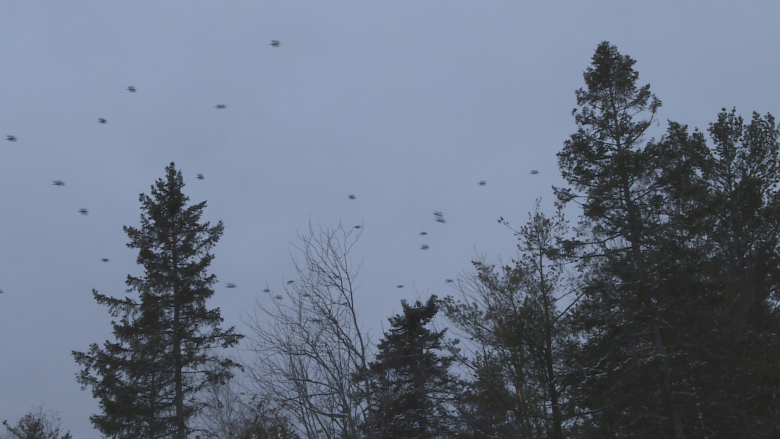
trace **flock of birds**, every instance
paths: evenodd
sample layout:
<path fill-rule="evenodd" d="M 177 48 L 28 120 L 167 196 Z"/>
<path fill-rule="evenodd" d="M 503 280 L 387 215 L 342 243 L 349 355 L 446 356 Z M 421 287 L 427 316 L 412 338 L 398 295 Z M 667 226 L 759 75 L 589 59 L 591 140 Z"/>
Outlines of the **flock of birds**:
<path fill-rule="evenodd" d="M 435 221 L 442 224 L 446 223 L 443 213 L 439 211 L 433 211 Z M 5 140 L 11 142 L 17 142 L 18 138 L 13 135 L 7 135 Z M 86 216 L 90 213 L 87 208 L 81 208 L 77 211 L 82 215 Z M 277 40 L 271 40 L 270 46 L 278 48 L 282 44 Z M 59 186 L 65 186 L 65 182 L 61 180 L 54 180 L 52 185 Z M 125 89 L 131 93 L 137 93 L 136 87 L 131 85 Z M 222 110 L 226 109 L 226 105 L 222 104 L 218 104 L 214 107 L 218 110 Z M 103 125 L 107 124 L 107 119 L 100 117 L 97 122 Z M 230 289 L 236 288 L 236 283 L 227 283 L 226 287 Z M 428 250 L 430 247 L 426 244 L 422 244 L 420 250 Z M 200 173 L 195 177 L 199 180 L 204 180 L 204 175 Z M 351 201 L 357 198 L 353 193 L 347 196 Z M 537 170 L 531 170 L 530 175 L 536 175 L 540 172 Z M 481 186 L 486 186 L 487 182 L 483 180 L 478 183 Z M 109 258 L 102 258 L 101 261 L 105 263 L 109 262 Z M 355 225 L 354 229 L 361 229 L 362 225 Z M 445 283 L 452 283 L 453 279 L 446 279 Z M 427 232 L 423 231 L 419 234 L 426 237 Z M 289 279 L 286 283 L 289 285 L 295 282 Z M 274 297 L 280 301 L 282 297 L 277 295 Z M 266 288 L 263 292 L 270 293 L 270 289 Z M 126 289 L 125 292 L 131 293 L 132 289 Z M 399 284 L 396 288 L 403 288 L 404 286 Z M 3 290 L 0 290 L 0 294 L 2 294 Z"/>
<path fill-rule="evenodd" d="M 11 142 L 17 142 L 18 140 L 15 135 L 7 135 L 5 140 Z M 61 187 L 65 186 L 65 182 L 61 180 L 53 180 L 53 185 Z M 131 85 L 125 89 L 132 94 L 137 92 L 136 86 Z M 89 214 L 88 208 L 81 208 L 77 211 L 82 215 L 85 216 Z M 277 40 L 271 40 L 270 46 L 279 48 L 281 43 Z M 218 104 L 214 107 L 218 110 L 222 110 L 226 109 L 226 105 L 222 104 Z M 104 125 L 108 122 L 106 118 L 100 117 L 97 122 Z M 227 283 L 226 288 L 236 288 L 235 283 Z M 204 175 L 200 173 L 195 177 L 199 180 L 204 180 Z M 101 261 L 107 264 L 110 260 L 107 258 L 102 258 Z M 132 289 L 126 289 L 125 292 L 131 293 Z M 0 294 L 4 294 L 2 290 L 0 290 Z"/>

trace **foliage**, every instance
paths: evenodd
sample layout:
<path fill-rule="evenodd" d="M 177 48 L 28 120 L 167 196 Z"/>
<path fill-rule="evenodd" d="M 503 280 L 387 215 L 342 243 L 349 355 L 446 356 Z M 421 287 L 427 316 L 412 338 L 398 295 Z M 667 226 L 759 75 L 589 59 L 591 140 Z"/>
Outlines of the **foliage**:
<path fill-rule="evenodd" d="M 370 408 L 373 415 L 369 421 L 377 432 L 379 438 L 452 438 L 457 428 L 453 409 L 455 400 L 462 390 L 461 382 L 449 370 L 455 358 L 453 355 L 440 355 L 437 351 L 443 350 L 445 331 L 432 331 L 426 327 L 438 312 L 439 306 L 436 296 L 431 296 L 425 305 L 418 301 L 412 306 L 402 300 L 403 314 L 390 317 L 391 328 L 377 346 L 378 351 L 374 360 L 362 374 L 369 374 L 374 390 L 374 402 Z"/>
<path fill-rule="evenodd" d="M 466 437 L 519 437 L 562 438 L 567 424 L 575 417 L 571 403 L 571 393 L 563 379 L 567 371 L 566 356 L 573 343 L 565 306 L 558 304 L 570 295 L 561 291 L 566 285 L 566 261 L 558 246 L 568 229 L 561 210 L 551 219 L 541 213 L 537 202 L 535 212 L 529 214 L 529 221 L 515 232 L 521 256 L 510 265 L 497 268 L 482 261 L 474 261 L 475 273 L 461 278 L 456 286 L 461 298 L 448 297 L 443 301 L 445 313 L 450 321 L 473 345 L 474 354 L 467 364 L 474 373 L 467 396 L 460 406 L 461 416 L 466 422 Z M 499 222 L 509 225 L 503 218 Z"/>
<path fill-rule="evenodd" d="M 184 185 L 181 173 L 172 162 L 166 169 L 166 178 L 158 180 L 151 190 L 151 197 L 141 193 L 140 200 L 142 204 L 141 228 L 123 227 L 130 239 L 128 247 L 139 249 L 137 261 L 146 268 L 144 277 L 127 276 L 127 285 L 139 293 L 139 299 L 118 299 L 93 292 L 96 300 L 109 308 L 110 314 L 121 321 L 111 321 L 116 342 L 106 341 L 103 348 L 93 343 L 87 353 L 73 351 L 75 360 L 84 367 L 77 379 L 83 387 L 91 386 L 94 397 L 98 399 L 103 413 L 91 416 L 92 424 L 106 436 L 122 438 L 139 437 L 173 437 L 182 439 L 190 433 L 189 421 L 203 406 L 194 398 L 211 380 L 227 378 L 237 365 L 212 353 L 213 348 L 227 348 L 237 344 L 241 337 L 232 327 L 226 331 L 220 328 L 221 318 L 219 309 L 208 310 L 205 303 L 214 293 L 212 286 L 216 283 L 216 277 L 205 273 L 214 256 L 209 252 L 223 234 L 222 222 L 213 227 L 199 222 L 206 202 L 187 207 L 188 198 L 181 192 Z"/>
<path fill-rule="evenodd" d="M 578 258 L 583 299 L 576 308 L 573 321 L 583 344 L 571 357 L 579 367 L 570 384 L 578 388 L 580 410 L 591 414 L 575 433 L 580 437 L 702 437 L 720 435 L 731 437 L 777 432 L 777 422 L 772 420 L 778 405 L 770 399 L 780 388 L 777 377 L 777 314 L 771 298 L 776 297 L 777 265 L 777 131 L 772 118 L 755 116 L 748 126 L 734 113 L 721 113 L 709 131 L 716 147 L 712 151 L 699 131 L 689 134 L 686 126 L 671 121 L 663 138 L 645 142 L 643 137 L 661 104 L 647 86 L 638 87 L 634 61 L 606 42 L 598 46 L 592 65 L 584 74 L 587 88 L 576 91 L 579 108 L 574 113 L 578 128 L 558 155 L 562 174 L 573 188 L 556 190 L 562 202 L 576 202 L 583 207 L 577 238 L 565 246 Z"/>
<path fill-rule="evenodd" d="M 0 436 L 3 439 L 73 439 L 69 431 L 60 436 L 60 427 L 61 421 L 58 414 L 44 411 L 42 405 L 35 408 L 26 414 L 13 426 L 9 424 L 6 419 L 1 423 L 6 427 L 6 432 Z"/>

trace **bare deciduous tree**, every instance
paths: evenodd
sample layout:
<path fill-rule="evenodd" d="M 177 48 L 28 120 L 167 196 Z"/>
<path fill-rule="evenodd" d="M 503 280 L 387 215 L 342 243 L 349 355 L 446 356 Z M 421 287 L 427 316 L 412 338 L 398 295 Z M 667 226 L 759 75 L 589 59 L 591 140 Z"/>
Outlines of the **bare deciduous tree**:
<path fill-rule="evenodd" d="M 357 380 L 357 372 L 368 367 L 369 339 L 358 324 L 355 297 L 357 286 L 355 282 L 360 266 L 352 263 L 350 252 L 360 235 L 362 229 L 344 230 L 341 225 L 334 229 L 321 229 L 315 232 L 310 223 L 307 235 L 299 235 L 301 259 L 293 258 L 299 279 L 285 285 L 285 296 L 271 294 L 272 305 L 266 306 L 258 301 L 256 310 L 248 323 L 255 333 L 250 342 L 250 348 L 256 355 L 255 361 L 248 370 L 253 382 L 264 393 L 269 395 L 294 418 L 302 435 L 308 438 L 344 438 L 373 437 L 367 417 L 372 393 L 368 379 Z"/>
<path fill-rule="evenodd" d="M 232 379 L 223 381 L 211 380 L 205 388 L 202 397 L 204 401 L 204 408 L 199 414 L 200 430 L 205 438 L 238 438 L 241 433 L 246 416 L 246 404 L 242 399 Z"/>
<path fill-rule="evenodd" d="M 204 403 L 204 408 L 199 414 L 199 436 L 205 439 L 300 439 L 290 421 L 273 402 L 268 400 L 267 395 L 255 394 L 250 397 L 240 376 L 224 380 L 213 380 L 209 382 L 202 396 Z"/>

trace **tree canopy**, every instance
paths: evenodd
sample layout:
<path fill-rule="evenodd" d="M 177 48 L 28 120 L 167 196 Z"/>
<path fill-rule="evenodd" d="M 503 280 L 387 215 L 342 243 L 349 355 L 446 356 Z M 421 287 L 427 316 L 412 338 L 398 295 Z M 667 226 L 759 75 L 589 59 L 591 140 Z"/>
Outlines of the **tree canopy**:
<path fill-rule="evenodd" d="M 418 301 L 412 306 L 402 300 L 403 313 L 390 318 L 391 327 L 377 345 L 378 352 L 374 361 L 370 363 L 368 373 L 373 381 L 374 397 L 373 415 L 371 419 L 380 438 L 440 438 L 451 437 L 456 430 L 453 403 L 460 392 L 461 384 L 450 368 L 455 359 L 454 355 L 443 355 L 445 330 L 437 331 L 427 328 L 439 310 L 439 303 L 436 296 L 431 296 L 425 304 Z"/>
<path fill-rule="evenodd" d="M 115 342 L 105 341 L 103 348 L 93 343 L 87 353 L 73 351 L 74 358 L 84 368 L 76 378 L 83 387 L 91 386 L 94 397 L 99 400 L 102 413 L 90 417 L 96 428 L 107 436 L 119 438 L 144 437 L 185 439 L 192 429 L 188 422 L 201 408 L 203 403 L 194 398 L 209 382 L 228 378 L 237 364 L 216 354 L 213 349 L 233 347 L 242 337 L 232 327 L 224 331 L 220 325 L 223 320 L 218 309 L 207 309 L 206 302 L 214 293 L 215 275 L 206 272 L 215 255 L 209 253 L 224 232 L 222 222 L 212 227 L 207 223 L 199 223 L 206 201 L 187 207 L 188 197 L 183 194 L 183 177 L 172 162 L 166 169 L 166 179 L 159 179 L 151 189 L 151 195 L 141 194 L 142 211 L 140 228 L 123 227 L 130 240 L 128 247 L 139 250 L 137 261 L 145 269 L 142 277 L 128 276 L 126 283 L 140 297 L 119 299 L 93 292 L 96 301 L 108 307 L 111 315 L 121 320 L 112 322 Z"/>

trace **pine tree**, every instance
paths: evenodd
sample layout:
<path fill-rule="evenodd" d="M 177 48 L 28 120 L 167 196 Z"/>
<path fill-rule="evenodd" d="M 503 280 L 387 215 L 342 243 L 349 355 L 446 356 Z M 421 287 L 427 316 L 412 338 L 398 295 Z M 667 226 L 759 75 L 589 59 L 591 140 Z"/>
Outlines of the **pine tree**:
<path fill-rule="evenodd" d="M 103 413 L 91 417 L 94 426 L 109 438 L 169 438 L 184 439 L 191 430 L 187 422 L 203 407 L 195 398 L 210 380 L 224 380 L 238 364 L 214 354 L 214 348 L 228 348 L 237 344 L 241 337 L 232 327 L 224 331 L 219 309 L 207 309 L 206 302 L 214 293 L 215 275 L 206 272 L 214 256 L 210 251 L 224 232 L 221 221 L 214 227 L 200 221 L 206 202 L 187 207 L 188 198 L 181 192 L 184 185 L 181 173 L 172 162 L 166 169 L 166 178 L 157 180 L 151 189 L 151 197 L 141 193 L 141 228 L 123 227 L 130 240 L 128 247 L 140 250 L 136 261 L 146 269 L 143 277 L 128 276 L 126 284 L 139 293 L 139 299 L 107 297 L 93 290 L 96 301 L 108 307 L 111 315 L 121 320 L 112 322 L 115 342 L 106 341 L 103 348 L 93 343 L 88 353 L 72 352 L 76 361 L 85 368 L 76 378 L 83 387 L 91 386 L 94 397 L 99 399 Z"/>
<path fill-rule="evenodd" d="M 448 297 L 442 301 L 445 313 L 454 326 L 474 344 L 475 355 L 468 364 L 474 375 L 463 402 L 458 408 L 467 426 L 463 438 L 494 437 L 498 438 L 523 437 L 563 439 L 566 427 L 576 416 L 571 407 L 571 393 L 565 382 L 567 349 L 573 344 L 568 316 L 558 301 L 567 296 L 565 269 L 567 262 L 557 245 L 568 231 L 561 209 L 550 219 L 540 212 L 538 200 L 535 211 L 529 214 L 529 221 L 518 230 L 513 230 L 519 241 L 520 258 L 509 265 L 498 267 L 474 260 L 475 274 L 460 278 L 457 284 L 460 300 Z M 509 227 L 509 223 L 501 218 L 501 222 Z"/>
<path fill-rule="evenodd" d="M 454 436 L 455 422 L 453 415 L 453 404 L 462 387 L 457 378 L 449 370 L 454 360 L 454 355 L 440 355 L 437 351 L 444 349 L 444 338 L 446 330 L 434 331 L 426 328 L 437 313 L 439 308 L 436 296 L 431 296 L 425 305 L 418 301 L 411 306 L 402 300 L 403 315 L 396 315 L 390 318 L 391 327 L 379 344 L 375 361 L 369 364 L 369 373 L 373 382 L 374 401 L 373 416 L 369 417 L 374 423 L 374 429 L 380 438 L 415 439 L 448 438 Z"/>
<path fill-rule="evenodd" d="M 584 74 L 587 88 L 576 91 L 579 109 L 574 112 L 578 128 L 558 155 L 561 172 L 574 189 L 557 190 L 561 201 L 576 201 L 583 209 L 577 238 L 567 246 L 580 256 L 582 299 L 577 305 L 574 322 L 583 344 L 570 361 L 579 367 L 568 376 L 569 383 L 578 389 L 580 410 L 591 413 L 588 421 L 573 431 L 577 437 L 772 437 L 777 434 L 779 405 L 773 400 L 780 388 L 777 298 L 779 274 L 777 233 L 780 225 L 778 183 L 778 130 L 772 118 L 755 115 L 750 125 L 724 110 L 709 130 L 716 147 L 710 151 L 702 134 L 672 121 L 660 141 L 642 139 L 661 103 L 649 92 L 649 85 L 638 87 L 634 61 L 606 42 L 598 46 L 592 65 Z"/>
<path fill-rule="evenodd" d="M 772 437 L 780 435 L 780 402 L 775 397 L 780 390 L 780 311 L 777 307 L 780 277 L 780 260 L 778 256 L 780 221 L 780 156 L 780 130 L 771 115 L 761 116 L 755 113 L 748 124 L 733 110 L 729 113 L 724 108 L 708 131 L 713 142 L 712 154 L 707 157 L 702 177 L 707 183 L 707 205 L 708 217 L 706 241 L 709 257 L 703 271 L 709 290 L 706 305 L 699 304 L 701 322 L 706 323 L 689 345 L 693 348 L 689 371 L 689 380 L 697 397 L 696 418 L 699 429 L 706 435 Z"/>
<path fill-rule="evenodd" d="M 581 328 L 588 341 L 581 363 L 588 372 L 583 378 L 592 395 L 581 409 L 596 412 L 599 437 L 624 436 L 636 431 L 681 439 L 685 435 L 676 384 L 681 379 L 675 372 L 676 354 L 670 350 L 670 336 L 683 329 L 675 325 L 682 320 L 675 313 L 678 298 L 687 296 L 675 294 L 681 283 L 672 281 L 681 275 L 679 270 L 691 265 L 675 261 L 684 245 L 664 238 L 668 233 L 668 217 L 664 214 L 665 188 L 657 177 L 660 163 L 652 148 L 647 148 L 644 137 L 662 103 L 650 91 L 650 85 L 637 86 L 638 74 L 633 68 L 635 61 L 607 42 L 602 42 L 597 48 L 590 66 L 583 75 L 587 87 L 576 92 L 578 108 L 573 111 L 578 128 L 558 155 L 560 169 L 565 179 L 581 194 L 575 195 L 570 189 L 557 192 L 564 203 L 576 199 L 583 210 L 578 232 L 583 240 L 574 246 L 582 250 L 585 297 L 579 311 Z"/>
<path fill-rule="evenodd" d="M 59 414 L 51 412 L 44 412 L 42 405 L 35 408 L 26 414 L 13 426 L 5 419 L 2 423 L 6 430 L 6 434 L 0 434 L 0 438 L 5 439 L 72 439 L 72 435 L 68 431 L 60 436 L 60 424 L 61 422 Z"/>

